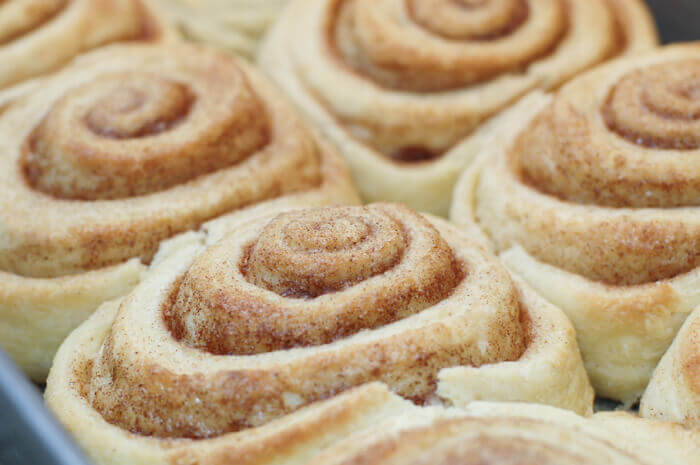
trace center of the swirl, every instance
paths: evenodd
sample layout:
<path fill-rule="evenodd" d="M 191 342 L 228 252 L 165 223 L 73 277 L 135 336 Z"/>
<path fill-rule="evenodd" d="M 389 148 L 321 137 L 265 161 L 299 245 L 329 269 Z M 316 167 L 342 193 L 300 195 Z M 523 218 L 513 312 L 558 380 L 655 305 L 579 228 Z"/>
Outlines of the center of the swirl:
<path fill-rule="evenodd" d="M 452 0 L 456 3 L 464 6 L 470 8 L 482 6 L 487 3 L 487 0 Z"/>
<path fill-rule="evenodd" d="M 399 0 L 391 1 L 361 0 L 347 0 L 339 3 L 333 22 L 329 24 L 334 39 L 333 43 L 340 56 L 353 69 L 384 87 L 413 92 L 440 92 L 468 86 L 491 79 L 498 74 L 520 70 L 552 50 L 565 34 L 568 26 L 564 0 L 487 0 L 478 3 L 449 0 Z"/>
<path fill-rule="evenodd" d="M 668 82 L 665 89 L 657 89 L 653 87 L 645 89 L 642 99 L 646 107 L 660 115 L 675 119 L 691 121 L 700 118 L 700 75 L 694 73 L 691 75 L 683 78 L 676 82 Z"/>
<path fill-rule="evenodd" d="M 134 71 L 101 74 L 89 82 L 70 88 L 53 104 L 47 115 L 28 138 L 22 163 L 27 182 L 36 189 L 59 198 L 82 200 L 118 199 L 154 193 L 231 166 L 245 159 L 266 145 L 270 139 L 267 115 L 264 105 L 249 85 L 245 76 L 233 62 L 222 62 L 216 72 L 186 70 L 180 72 Z"/>
<path fill-rule="evenodd" d="M 216 354 L 255 354 L 297 347 L 317 346 L 407 318 L 448 297 L 465 277 L 464 265 L 457 258 L 449 245 L 426 219 L 402 206 L 390 204 L 374 204 L 363 207 L 318 208 L 287 212 L 270 219 L 263 218 L 239 228 L 209 248 L 193 262 L 176 288 L 176 297 L 172 305 L 164 305 L 164 318 L 176 339 Z"/>
<path fill-rule="evenodd" d="M 285 229 L 285 236 L 290 247 L 296 251 L 317 252 L 335 252 L 346 249 L 356 245 L 370 234 L 370 227 L 359 218 L 343 217 L 333 219 L 329 222 L 322 222 L 318 221 L 308 223 L 297 221 L 290 222 Z"/>
<path fill-rule="evenodd" d="M 655 65 L 629 73 L 621 79 L 611 92 L 604 109 L 604 117 L 608 126 L 621 136 L 634 143 L 660 149 L 693 150 L 700 147 L 700 60 L 690 60 Z"/>
<path fill-rule="evenodd" d="M 336 291 L 386 271 L 397 262 L 406 246 L 406 240 L 399 224 L 386 215 L 369 215 L 357 207 L 316 209 L 284 214 L 271 221 L 251 248 L 244 267 L 249 281 L 284 296 L 313 298 L 326 293 Z"/>
<path fill-rule="evenodd" d="M 444 37 L 457 40 L 485 40 L 497 38 L 509 33 L 519 26 L 527 19 L 529 8 L 526 0 L 407 0 L 407 5 L 415 21 L 435 33 Z"/>
<path fill-rule="evenodd" d="M 120 89 L 119 89 L 112 95 L 105 98 L 98 104 L 98 108 L 94 109 L 91 114 L 98 112 L 95 116 L 99 116 L 100 107 L 106 111 L 117 114 L 122 114 L 130 112 L 138 108 L 143 104 L 144 98 L 143 92 L 133 87 L 125 87 Z"/>
<path fill-rule="evenodd" d="M 685 98 L 689 100 L 700 101 L 700 76 L 695 76 L 695 79 L 692 81 L 683 83 L 677 90 L 678 94 Z"/>
<path fill-rule="evenodd" d="M 97 134 L 105 137 L 122 138 L 131 138 L 157 134 L 173 126 L 188 112 L 194 98 L 185 85 L 155 77 L 140 75 L 126 75 L 107 82 L 96 82 L 97 91 L 105 96 L 100 98 L 87 114 L 86 120 L 89 127 Z"/>

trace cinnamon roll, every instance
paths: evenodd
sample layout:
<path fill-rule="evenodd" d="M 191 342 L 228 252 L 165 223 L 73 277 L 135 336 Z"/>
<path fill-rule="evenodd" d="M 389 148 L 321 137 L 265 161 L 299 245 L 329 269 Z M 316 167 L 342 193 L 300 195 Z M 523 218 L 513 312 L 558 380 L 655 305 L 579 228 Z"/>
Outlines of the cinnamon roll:
<path fill-rule="evenodd" d="M 611 57 L 651 48 L 657 43 L 653 21 L 641 0 L 295 0 L 289 5 L 264 42 L 259 57 L 262 67 L 275 79 L 305 113 L 339 146 L 351 167 L 359 189 L 367 201 L 386 200 L 403 202 L 418 210 L 447 215 L 451 193 L 459 174 L 483 145 L 483 138 L 475 136 L 476 130 L 532 89 L 553 89 L 576 74 Z"/>
<path fill-rule="evenodd" d="M 375 420 L 388 415 L 381 409 L 401 410 L 417 404 L 465 405 L 477 398 L 547 403 L 589 414 L 593 396 L 575 341 L 575 332 L 564 315 L 515 279 L 493 257 L 446 221 L 422 216 L 397 204 L 375 204 L 364 207 L 331 207 L 285 211 L 276 215 L 243 215 L 215 220 L 198 232 L 189 232 L 164 243 L 147 276 L 128 296 L 106 305 L 71 335 L 59 350 L 48 380 L 46 396 L 48 404 L 98 464 L 137 463 L 170 463 L 182 457 L 199 464 L 219 463 L 223 457 L 246 457 L 249 463 L 302 463 L 315 449 L 364 424 L 368 410 Z M 353 388 L 379 380 L 405 400 L 361 400 L 367 390 Z M 330 416 L 323 428 L 317 419 Z"/>
<path fill-rule="evenodd" d="M 480 228 L 492 241 L 503 261 L 547 299 L 564 310 L 573 322 L 591 381 L 600 395 L 631 404 L 644 390 L 652 372 L 688 314 L 700 304 L 700 131 L 699 121 L 700 49 L 699 45 L 672 46 L 650 54 L 605 65 L 570 82 L 554 97 L 532 94 L 497 123 L 478 162 L 463 175 L 455 191 L 451 219 L 460 224 Z"/>
<path fill-rule="evenodd" d="M 274 21 L 288 0 L 159 0 L 164 13 L 168 15 L 171 21 L 178 25 L 186 36 L 194 40 L 210 43 L 229 50 L 249 56 L 254 56 L 259 41 L 267 29 Z"/>
<path fill-rule="evenodd" d="M 281 95 L 253 67 L 222 52 L 186 45 L 157 46 L 128 45 L 108 47 L 82 57 L 58 73 L 0 95 L 0 102 L 5 102 L 0 117 L 0 185 L 4 186 L 0 202 L 0 343 L 34 380 L 44 380 L 53 355 L 63 338 L 103 302 L 124 294 L 140 280 L 141 274 L 162 241 L 219 216 L 261 204 L 316 205 L 355 203 L 357 198 L 342 160 L 303 123 Z"/>
<path fill-rule="evenodd" d="M 26 79 L 55 70 L 80 53 L 108 43 L 121 41 L 153 43 L 172 39 L 176 36 L 175 32 L 145 0 L 3 0 L 0 5 L 0 89 Z"/>
<path fill-rule="evenodd" d="M 640 412 L 642 416 L 681 423 L 688 427 L 700 429 L 700 307 L 698 307 L 686 321 L 668 350 L 655 370 L 650 383 L 645 392 L 640 405 Z"/>
<path fill-rule="evenodd" d="M 539 405 L 475 402 L 462 411 L 435 408 L 405 412 L 377 425 L 373 425 L 326 449 L 311 460 L 307 465 L 446 465 L 451 464 L 512 465 L 698 465 L 700 433 L 685 431 L 675 425 L 646 421 L 627 414 L 597 414 L 591 419 L 584 419 L 570 412 Z"/>

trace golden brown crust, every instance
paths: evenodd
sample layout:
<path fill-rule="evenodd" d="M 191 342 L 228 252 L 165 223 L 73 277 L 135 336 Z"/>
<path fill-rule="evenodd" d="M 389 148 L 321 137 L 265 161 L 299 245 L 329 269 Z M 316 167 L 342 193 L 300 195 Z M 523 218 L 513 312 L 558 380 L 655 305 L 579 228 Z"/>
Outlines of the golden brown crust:
<path fill-rule="evenodd" d="M 699 47 L 691 44 L 623 60 L 596 69 L 568 83 L 552 99 L 534 94 L 494 126 L 492 144 L 478 165 L 465 174 L 455 194 L 452 219 L 461 224 L 477 225 L 487 234 L 510 268 L 520 273 L 546 297 L 564 309 L 576 325 L 584 355 L 598 393 L 630 402 L 642 392 L 651 372 L 687 314 L 698 304 L 697 284 L 700 261 L 700 175 L 697 150 L 691 144 L 697 117 L 693 109 L 698 101 L 691 88 L 698 79 Z M 685 141 L 679 146 L 670 146 L 671 141 Z M 629 338 L 640 345 L 632 349 Z"/>
<path fill-rule="evenodd" d="M 6 92 L 8 107 L 0 116 L 0 132 L 2 139 L 2 182 L 6 190 L 0 211 L 0 271 L 17 276 L 20 280 L 3 280 L 3 285 L 14 286 L 34 280 L 53 282 L 56 295 L 63 295 L 65 288 L 79 289 L 83 274 L 120 266 L 133 258 L 148 263 L 162 241 L 219 216 L 269 202 L 316 205 L 358 202 L 342 160 L 302 122 L 288 103 L 253 67 L 220 51 L 187 45 L 127 45 L 109 47 L 83 56 L 57 74 Z M 80 321 L 74 315 L 57 326 L 62 337 Z M 34 327 L 30 317 L 24 324 L 6 317 L 8 333 L 19 324 Z M 22 312 L 7 300 L 5 311 L 13 314 Z M 113 289 L 124 289 L 124 283 L 112 283 Z M 139 281 L 132 273 L 129 282 Z"/>
<path fill-rule="evenodd" d="M 178 448 L 207 463 L 210 451 L 220 446 L 228 457 L 240 450 L 233 437 L 254 439 L 266 429 L 288 422 L 300 408 L 328 399 L 368 382 L 382 381 L 396 393 L 419 404 L 443 402 L 459 406 L 474 398 L 522 400 L 555 404 L 584 413 L 591 412 L 592 394 L 574 340 L 574 331 L 561 313 L 512 280 L 496 260 L 445 221 L 424 217 L 398 204 L 376 204 L 364 207 L 342 207 L 287 211 L 276 215 L 240 215 L 236 221 L 225 218 L 214 221 L 199 233 L 186 233 L 165 243 L 146 278 L 132 293 L 77 331 L 62 348 L 48 383 L 47 394 L 53 409 L 95 457 L 103 456 L 93 445 L 98 435 L 125 435 L 132 446 L 150 437 L 148 450 L 127 453 L 134 460 L 144 454 L 168 454 L 167 444 L 175 440 Z M 84 429 L 85 421 L 98 421 L 98 434 Z M 77 416 L 65 410 L 72 402 L 79 406 Z M 278 268 L 267 267 L 268 260 L 283 264 Z M 182 443 L 187 438 L 197 438 L 196 445 Z M 262 455 L 250 463 L 267 463 Z M 503 385 L 503 392 L 488 386 Z"/>
<path fill-rule="evenodd" d="M 0 61 L 5 64 L 0 72 L 0 88 L 55 70 L 80 53 L 112 42 L 147 42 L 152 43 L 173 40 L 176 36 L 175 31 L 163 19 L 158 11 L 142 0 L 38 0 L 22 1 L 8 0 L 0 4 Z"/>
<path fill-rule="evenodd" d="M 50 277 L 108 266 L 138 255 L 148 260 L 162 239 L 192 228 L 213 217 L 244 206 L 294 192 L 318 188 L 321 182 L 321 151 L 310 132 L 283 101 L 250 67 L 221 53 L 185 46 L 161 47 L 119 47 L 91 55 L 45 83 L 47 92 L 25 97 L 4 114 L 5 127 L 13 126 L 14 134 L 8 138 L 5 175 L 13 200 L 2 207 L 6 241 L 1 262 L 5 270 L 32 277 Z M 39 203 L 50 208 L 57 218 L 50 226 L 37 223 L 47 218 L 27 218 L 20 213 Z M 175 109 L 177 124 L 168 124 Z M 181 97 L 189 102 L 184 108 L 179 105 Z M 125 94 L 133 94 L 136 100 L 125 100 Z"/>
<path fill-rule="evenodd" d="M 271 221 L 259 237 L 246 246 L 242 256 L 233 259 L 227 251 L 237 239 L 223 240 L 203 254 L 188 271 L 179 287 L 174 305 L 168 312 L 168 323 L 175 334 L 189 344 L 217 354 L 248 355 L 278 350 L 327 344 L 365 330 L 387 325 L 428 308 L 449 297 L 465 276 L 466 272 L 438 231 L 419 216 L 408 221 L 406 210 L 370 206 L 364 209 L 353 207 L 283 214 Z M 409 270 L 404 270 L 394 278 L 374 287 L 372 292 L 349 297 L 339 305 L 324 310 L 324 318 L 319 322 L 316 306 L 299 307 L 296 303 L 339 292 L 388 272 L 409 259 L 415 265 Z M 290 299 L 291 305 L 281 305 L 279 301 L 261 297 L 258 292 L 237 283 L 234 277 L 240 275 L 250 284 Z M 205 286 L 206 281 L 217 283 L 214 287 Z M 229 268 L 237 262 L 238 270 Z"/>
<path fill-rule="evenodd" d="M 129 296 L 123 304 L 125 321 L 114 326 L 93 369 L 89 398 L 106 419 L 132 431 L 164 437 L 208 437 L 263 424 L 300 407 L 369 381 L 380 380 L 390 385 L 401 395 L 421 403 L 434 394 L 439 370 L 457 365 L 479 365 L 519 359 L 526 343 L 516 291 L 505 270 L 477 251 L 466 251 L 463 239 L 450 243 L 426 220 L 402 206 L 377 204 L 366 207 L 332 208 L 293 212 L 253 222 L 211 246 L 187 266 L 185 274 L 172 276 L 166 291 L 169 297 L 156 312 L 166 316 L 158 333 L 169 335 L 172 327 L 181 344 L 215 355 L 230 355 L 230 369 L 185 374 L 156 351 L 144 350 L 132 355 L 134 340 L 125 333 L 138 319 Z M 347 274 L 340 288 L 316 296 L 281 292 L 268 284 L 275 277 L 269 270 L 241 269 L 247 254 L 260 255 L 271 252 L 268 242 L 275 242 L 276 261 L 294 261 L 292 271 L 302 275 L 313 274 L 316 283 L 333 283 L 340 268 Z M 344 247 L 337 249 L 334 242 L 317 237 L 307 237 L 313 244 L 299 244 L 299 231 L 323 223 Z M 446 328 L 435 324 L 439 313 L 452 320 L 456 334 L 448 338 Z M 375 276 L 363 276 L 363 270 L 388 260 L 392 266 Z M 296 349 L 300 352 L 285 361 L 276 359 L 276 351 Z M 371 235 L 355 238 L 359 223 L 374 229 Z M 298 289 L 309 286 L 308 280 L 287 276 Z M 481 349 L 471 339 L 477 327 L 481 328 Z M 405 241 L 403 253 L 395 258 L 392 246 Z M 494 308 L 492 316 L 475 309 L 476 305 Z M 162 396 L 163 388 L 176 394 L 176 400 Z M 191 417 L 202 418 L 192 425 Z"/>
<path fill-rule="evenodd" d="M 655 46 L 655 28 L 645 5 L 637 0 L 497 0 L 466 4 L 449 0 L 422 1 L 398 0 L 298 0 L 291 3 L 266 40 L 259 57 L 261 63 L 305 112 L 340 145 L 353 170 L 360 190 L 367 200 L 398 200 L 420 210 L 444 215 L 447 211 L 450 192 L 460 171 L 470 162 L 482 143 L 472 136 L 475 130 L 532 89 L 553 89 L 581 71 L 614 56 Z"/>

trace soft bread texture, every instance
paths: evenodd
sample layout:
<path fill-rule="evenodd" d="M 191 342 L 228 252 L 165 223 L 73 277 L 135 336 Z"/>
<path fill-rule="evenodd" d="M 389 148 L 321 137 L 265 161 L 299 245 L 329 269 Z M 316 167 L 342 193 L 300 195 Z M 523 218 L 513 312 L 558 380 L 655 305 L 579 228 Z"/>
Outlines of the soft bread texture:
<path fill-rule="evenodd" d="M 156 0 L 160 3 L 162 10 L 183 32 L 187 37 L 193 40 L 208 43 L 248 56 L 253 56 L 257 50 L 258 43 L 268 28 L 276 19 L 288 0 Z"/>
<path fill-rule="evenodd" d="M 490 0 L 477 2 L 390 0 L 296 0 L 291 2 L 262 44 L 258 62 L 275 79 L 299 107 L 339 146 L 351 167 L 360 192 L 367 201 L 385 200 L 402 202 L 415 209 L 441 215 L 448 213 L 451 193 L 458 176 L 483 146 L 484 140 L 476 130 L 532 89 L 553 89 L 580 72 L 609 58 L 648 49 L 657 44 L 654 24 L 642 0 Z"/>
<path fill-rule="evenodd" d="M 77 55 L 91 49 L 113 42 L 143 42 L 152 43 L 175 40 L 177 35 L 173 28 L 167 24 L 160 13 L 144 0 L 4 0 L 0 6 L 0 88 L 55 70 L 68 62 Z"/>
<path fill-rule="evenodd" d="M 655 370 L 650 383 L 645 392 L 640 405 L 640 414 L 645 417 L 680 423 L 688 427 L 700 429 L 700 306 L 688 318 L 679 332 L 670 348 L 663 357 Z"/>
<path fill-rule="evenodd" d="M 0 343 L 35 381 L 44 381 L 53 356 L 62 339 L 103 302 L 127 293 L 141 278 L 141 274 L 162 241 L 214 218 L 260 204 L 295 205 L 355 204 L 358 200 L 344 164 L 335 152 L 301 121 L 289 104 L 252 66 L 221 51 L 186 45 L 115 45 L 83 56 L 57 74 L 13 88 L 0 95 L 4 108 L 0 113 L 0 180 L 5 193 L 0 200 Z"/>
<path fill-rule="evenodd" d="M 251 464 L 302 463 L 321 446 L 365 425 L 421 404 L 465 405 L 476 398 L 547 403 L 590 415 L 593 396 L 575 341 L 575 332 L 563 314 L 509 275 L 497 260 L 444 220 L 424 217 L 396 204 L 374 204 L 369 206 L 282 210 L 258 207 L 256 213 L 242 212 L 207 223 L 200 232 L 187 233 L 164 243 L 145 279 L 125 298 L 106 304 L 66 340 L 57 355 L 47 383 L 47 404 L 98 464 L 223 463 L 233 457 Z M 379 380 L 407 401 L 377 393 L 376 387 L 353 388 Z"/>
<path fill-rule="evenodd" d="M 462 410 L 435 408 L 409 411 L 357 433 L 327 449 L 310 461 L 308 465 L 429 465 L 468 464 L 491 465 L 696 465 L 700 462 L 700 433 L 687 431 L 675 425 L 643 420 L 628 414 L 598 414 L 586 420 L 570 412 L 542 405 L 474 402 Z"/>
<path fill-rule="evenodd" d="M 451 218 L 458 224 L 488 236 L 504 263 L 548 300 L 564 310 L 574 324 L 586 367 L 598 394 L 628 403 L 636 401 L 646 386 L 653 370 L 687 316 L 700 302 L 700 209 L 700 150 L 692 144 L 700 132 L 692 110 L 699 100 L 683 89 L 700 81 L 700 47 L 691 45 L 669 47 L 650 54 L 605 65 L 570 82 L 554 98 L 534 92 L 494 124 L 489 141 L 475 165 L 466 171 L 455 189 Z"/>

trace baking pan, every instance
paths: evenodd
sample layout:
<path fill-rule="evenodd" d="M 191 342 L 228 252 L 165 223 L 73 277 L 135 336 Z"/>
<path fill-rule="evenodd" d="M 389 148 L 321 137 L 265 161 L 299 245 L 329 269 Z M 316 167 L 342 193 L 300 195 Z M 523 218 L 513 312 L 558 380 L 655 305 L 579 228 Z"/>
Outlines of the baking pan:
<path fill-rule="evenodd" d="M 40 390 L 26 378 L 10 360 L 4 351 L 0 348 L 0 465 L 90 465 L 78 448 L 44 406 Z"/>
<path fill-rule="evenodd" d="M 0 348 L 0 465 L 91 465 L 81 452 L 44 406 L 39 388 L 28 381 L 8 358 L 4 351 Z M 647 0 L 653 11 L 664 42 L 700 40 L 700 0 Z M 598 404 L 605 409 L 614 405 L 608 403 Z"/>
<path fill-rule="evenodd" d="M 648 5 L 650 6 L 653 12 L 664 42 L 674 42 L 683 41 L 700 40 L 700 0 L 647 0 Z"/>

